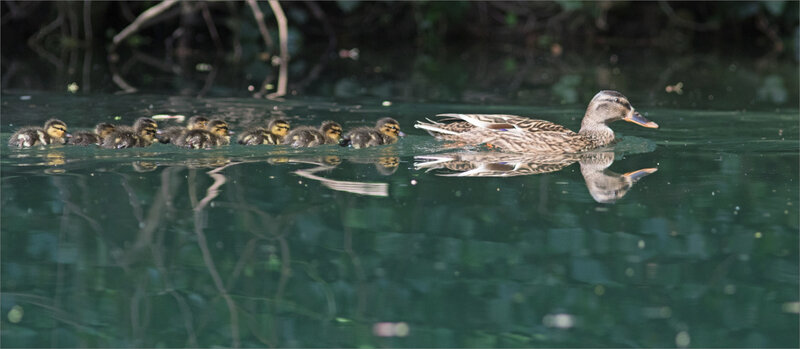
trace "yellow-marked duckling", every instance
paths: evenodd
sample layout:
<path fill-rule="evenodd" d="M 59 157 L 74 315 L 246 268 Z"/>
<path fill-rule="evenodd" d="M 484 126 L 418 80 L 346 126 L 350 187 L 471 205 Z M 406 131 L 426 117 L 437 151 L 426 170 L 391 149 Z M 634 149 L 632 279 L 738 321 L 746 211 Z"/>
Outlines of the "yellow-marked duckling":
<path fill-rule="evenodd" d="M 608 126 L 611 122 L 623 120 L 648 128 L 659 128 L 656 123 L 648 120 L 633 108 L 626 97 L 617 91 L 605 90 L 596 94 L 587 107 L 582 123 L 580 131 L 576 133 L 563 126 L 547 121 L 534 119 L 513 115 L 489 114 L 439 114 L 457 121 L 448 123 L 440 122 L 418 122 L 415 127 L 427 130 L 433 136 L 443 139 L 457 141 L 472 145 L 485 144 L 493 148 L 509 152 L 526 153 L 572 153 L 581 152 L 605 146 L 613 142 L 615 138 L 614 133 Z"/>
<path fill-rule="evenodd" d="M 311 147 L 326 144 L 337 144 L 340 142 L 342 135 L 342 129 L 341 125 L 333 121 L 324 121 L 318 130 L 310 126 L 306 126 L 300 127 L 289 132 L 283 140 L 282 144 L 286 144 L 295 147 Z"/>
<path fill-rule="evenodd" d="M 188 121 L 186 127 L 180 126 L 175 126 L 169 127 L 165 129 L 156 136 L 159 142 L 164 144 L 172 142 L 177 139 L 184 135 L 189 131 L 199 129 L 206 129 L 209 121 L 209 119 L 205 117 L 201 116 L 192 116 Z"/>
<path fill-rule="evenodd" d="M 103 140 L 101 147 L 111 149 L 116 149 L 136 147 L 146 147 L 151 145 L 155 142 L 158 129 L 157 123 L 153 119 L 142 117 L 136 120 L 133 127 L 121 126 L 117 128 Z"/>
<path fill-rule="evenodd" d="M 67 125 L 63 121 L 56 119 L 51 119 L 46 121 L 43 128 L 35 127 L 24 127 L 12 134 L 8 142 L 9 146 L 22 148 L 27 147 L 31 147 L 39 145 L 64 144 L 69 136 L 67 133 Z"/>
<path fill-rule="evenodd" d="M 249 145 L 256 145 L 269 144 L 273 145 L 280 144 L 289 132 L 290 128 L 289 122 L 283 119 L 277 118 L 269 121 L 267 128 L 261 127 L 257 127 L 249 129 L 240 134 L 237 140 L 238 144 Z"/>
<path fill-rule="evenodd" d="M 341 146 L 351 146 L 356 149 L 374 146 L 390 144 L 397 142 L 398 138 L 406 135 L 400 129 L 399 123 L 393 118 L 386 117 L 379 120 L 374 128 L 366 127 L 361 127 L 353 129 L 346 134 L 340 143 Z"/>
<path fill-rule="evenodd" d="M 197 129 L 189 131 L 179 138 L 174 140 L 174 143 L 179 146 L 192 149 L 207 149 L 230 144 L 230 131 L 227 122 L 220 120 L 211 120 L 208 124 L 206 129 Z"/>
<path fill-rule="evenodd" d="M 96 125 L 93 132 L 78 132 L 72 135 L 72 136 L 68 142 L 68 144 L 73 145 L 79 145 L 83 146 L 94 145 L 101 145 L 104 139 L 114 132 L 116 128 L 113 124 L 103 122 Z"/>

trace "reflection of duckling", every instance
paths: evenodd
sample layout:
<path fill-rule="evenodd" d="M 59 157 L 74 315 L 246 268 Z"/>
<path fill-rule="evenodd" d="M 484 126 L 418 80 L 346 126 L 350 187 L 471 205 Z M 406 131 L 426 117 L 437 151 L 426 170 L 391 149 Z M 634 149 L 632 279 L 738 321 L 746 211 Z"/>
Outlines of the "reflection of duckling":
<path fill-rule="evenodd" d="M 340 124 L 332 121 L 324 121 L 318 130 L 309 126 L 304 126 L 293 130 L 287 134 L 282 143 L 290 145 L 294 147 L 311 147 L 324 144 L 338 144 L 341 138 L 342 132 L 342 128 Z"/>
<path fill-rule="evenodd" d="M 116 127 L 112 124 L 103 122 L 105 123 L 98 123 L 95 127 L 94 132 L 80 132 L 73 134 L 68 143 L 68 144 L 85 146 L 92 145 L 100 145 L 103 141 L 108 136 L 115 131 Z"/>
<path fill-rule="evenodd" d="M 179 138 L 174 140 L 174 143 L 179 146 L 192 149 L 207 149 L 218 146 L 229 145 L 230 141 L 229 128 L 227 123 L 222 120 L 213 120 L 208 123 L 207 129 L 197 129 L 189 131 Z"/>
<path fill-rule="evenodd" d="M 169 143 L 174 140 L 179 138 L 189 131 L 199 129 L 206 129 L 209 119 L 205 117 L 201 116 L 192 116 L 188 121 L 186 127 L 178 126 L 174 126 L 167 128 L 160 133 L 157 137 L 160 143 Z"/>
<path fill-rule="evenodd" d="M 137 119 L 132 128 L 124 126 L 119 127 L 107 137 L 103 141 L 101 145 L 103 148 L 114 149 L 137 147 L 144 147 L 152 145 L 155 141 L 155 137 L 157 133 L 157 124 L 153 119 L 142 117 Z"/>
<path fill-rule="evenodd" d="M 287 120 L 275 118 L 269 121 L 267 128 L 261 127 L 257 127 L 249 129 L 240 134 L 237 140 L 239 144 L 247 145 L 276 144 L 280 144 L 285 136 L 289 133 L 290 125 Z"/>
<path fill-rule="evenodd" d="M 342 140 L 340 145 L 345 146 L 349 145 L 357 149 L 366 147 L 396 143 L 399 136 L 405 136 L 400 130 L 399 123 L 393 119 L 388 117 L 378 120 L 374 128 L 366 127 L 360 127 L 349 131 Z"/>
<path fill-rule="evenodd" d="M 132 166 L 135 171 L 140 173 L 153 171 L 158 168 L 158 164 L 154 162 L 146 161 L 134 161 L 136 162 L 132 162 Z"/>
<path fill-rule="evenodd" d="M 66 143 L 67 131 L 67 126 L 63 121 L 56 119 L 50 119 L 45 123 L 44 128 L 32 127 L 24 127 L 15 132 L 9 139 L 9 146 L 22 148 L 25 147 L 31 147 L 37 145 L 62 144 Z"/>
<path fill-rule="evenodd" d="M 380 174 L 387 176 L 392 174 L 396 172 L 399 167 L 400 161 L 399 157 L 380 157 L 375 163 L 375 167 Z"/>

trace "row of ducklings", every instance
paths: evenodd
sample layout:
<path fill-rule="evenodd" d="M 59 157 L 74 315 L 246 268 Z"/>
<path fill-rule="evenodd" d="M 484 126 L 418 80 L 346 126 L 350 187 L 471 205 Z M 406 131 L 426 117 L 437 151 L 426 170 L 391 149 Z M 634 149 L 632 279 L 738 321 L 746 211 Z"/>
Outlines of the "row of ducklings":
<path fill-rule="evenodd" d="M 67 132 L 67 125 L 63 121 L 55 119 L 48 120 L 43 128 L 33 127 L 24 127 L 13 134 L 9 140 L 10 146 L 19 148 L 53 144 L 92 145 L 113 149 L 149 146 L 157 141 L 163 143 L 171 143 L 181 147 L 196 149 L 203 149 L 230 144 L 231 131 L 225 121 L 217 119 L 213 120 L 200 116 L 193 116 L 185 127 L 175 126 L 159 131 L 157 123 L 152 119 L 143 117 L 136 120 L 132 126 L 122 126 L 105 123 L 98 123 L 93 132 L 80 132 L 71 137 Z M 397 121 L 389 117 L 378 120 L 375 127 L 358 127 L 344 135 L 341 125 L 332 121 L 326 121 L 318 128 L 302 126 L 292 130 L 288 121 L 281 119 L 271 119 L 266 127 L 256 127 L 245 130 L 237 137 L 237 142 L 242 145 L 283 144 L 295 147 L 309 147 L 326 144 L 337 144 L 359 148 L 395 143 L 403 134 Z"/>

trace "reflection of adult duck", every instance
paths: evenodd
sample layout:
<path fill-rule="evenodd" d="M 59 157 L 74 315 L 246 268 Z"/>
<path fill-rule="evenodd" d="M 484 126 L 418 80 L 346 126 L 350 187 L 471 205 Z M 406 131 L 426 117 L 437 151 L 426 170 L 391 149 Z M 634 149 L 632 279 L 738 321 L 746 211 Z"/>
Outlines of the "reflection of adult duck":
<path fill-rule="evenodd" d="M 605 90 L 596 94 L 589 104 L 582 122 L 580 131 L 576 133 L 563 126 L 544 120 L 539 120 L 513 115 L 489 114 L 439 114 L 449 118 L 450 123 L 438 122 L 418 122 L 414 127 L 426 130 L 432 135 L 438 138 L 472 144 L 485 144 L 503 151 L 525 153 L 576 153 L 602 147 L 614 141 L 615 137 L 608 124 L 615 121 L 622 120 L 650 128 L 658 128 L 657 124 L 646 119 L 631 106 L 626 97 L 616 91 Z"/>
<path fill-rule="evenodd" d="M 656 168 L 647 168 L 622 174 L 615 173 L 607 169 L 614 161 L 614 152 L 571 154 L 519 154 L 496 152 L 458 152 L 432 155 L 415 156 L 415 160 L 421 161 L 414 164 L 417 170 L 423 169 L 427 171 L 440 170 L 436 175 L 456 177 L 507 177 L 547 173 L 558 171 L 576 162 L 580 163 L 581 171 L 589 191 L 595 201 L 602 203 L 611 203 L 623 197 L 638 180 L 656 171 Z"/>

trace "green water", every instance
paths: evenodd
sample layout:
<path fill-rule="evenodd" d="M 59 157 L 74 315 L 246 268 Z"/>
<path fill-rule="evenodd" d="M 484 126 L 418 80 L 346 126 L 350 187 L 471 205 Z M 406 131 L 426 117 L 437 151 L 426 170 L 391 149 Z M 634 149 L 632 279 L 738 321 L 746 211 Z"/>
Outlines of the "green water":
<path fill-rule="evenodd" d="M 632 185 L 611 189 L 615 200 L 598 200 L 582 170 L 591 167 L 582 160 L 545 173 L 499 177 L 457 177 L 458 170 L 415 168 L 426 161 L 425 155 L 452 154 L 411 124 L 441 112 L 511 113 L 545 118 L 577 130 L 586 103 L 516 105 L 448 104 L 400 102 L 385 106 L 382 98 L 289 98 L 285 101 L 106 94 L 79 96 L 14 91 L 3 94 L 2 117 L 2 345 L 8 347 L 267 347 L 790 347 L 798 345 L 798 109 L 673 108 L 645 95 L 629 95 L 634 106 L 662 127 L 654 131 L 626 123 L 612 124 L 622 141 L 598 156 L 608 161 L 594 171 L 611 178 L 640 169 L 658 169 Z M 279 147 L 230 147 L 205 151 L 183 150 L 167 145 L 117 151 L 76 147 L 18 150 L 5 146 L 9 134 L 23 123 L 39 124 L 54 114 L 67 121 L 72 132 L 100 121 L 124 123 L 157 113 L 202 114 L 226 117 L 235 130 L 268 115 L 286 116 L 296 125 L 335 120 L 347 128 L 370 124 L 382 116 L 397 117 L 408 136 L 395 145 L 358 150 L 333 146 L 302 150 Z M 483 161 L 508 170 L 536 159 L 490 159 Z"/>

